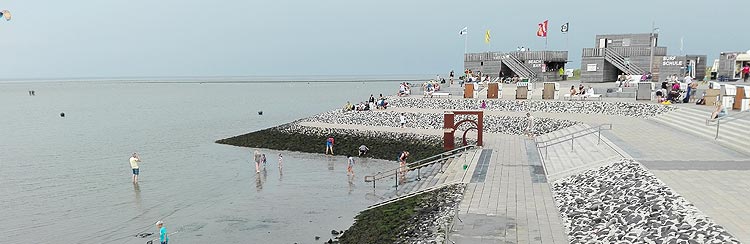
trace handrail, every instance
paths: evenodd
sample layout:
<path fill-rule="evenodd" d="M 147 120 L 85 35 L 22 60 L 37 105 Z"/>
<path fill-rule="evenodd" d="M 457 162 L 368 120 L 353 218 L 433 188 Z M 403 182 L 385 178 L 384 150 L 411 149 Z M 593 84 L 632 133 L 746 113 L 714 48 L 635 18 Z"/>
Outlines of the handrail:
<path fill-rule="evenodd" d="M 598 125 L 579 130 L 569 133 L 550 139 L 543 141 L 537 141 L 535 138 L 535 144 L 538 150 L 545 148 L 545 153 L 543 158 L 547 156 L 548 152 L 547 147 L 563 143 L 567 141 L 571 141 L 571 150 L 573 150 L 574 142 L 575 138 L 579 138 L 594 133 L 598 133 L 598 143 L 602 142 L 601 141 L 601 130 L 612 130 L 612 124 L 602 124 Z M 558 139 L 559 141 L 554 142 Z M 607 128 L 603 127 L 607 126 Z"/>
<path fill-rule="evenodd" d="M 712 118 L 706 119 L 706 126 L 710 126 L 711 124 L 709 123 L 714 122 L 716 122 L 716 127 L 715 140 L 718 140 L 719 136 L 720 127 L 721 121 L 725 121 L 726 122 L 738 119 L 741 117 L 738 115 L 745 115 L 750 114 L 750 113 L 745 113 L 748 111 L 742 111 L 737 113 L 713 119 Z M 732 118 L 732 120 L 726 120 L 729 119 Z"/>
<path fill-rule="evenodd" d="M 379 172 L 373 175 L 363 177 L 365 182 L 373 182 L 373 189 L 375 186 L 375 181 L 403 173 L 407 171 L 418 170 L 418 172 L 421 168 L 440 162 L 442 162 L 448 159 L 457 157 L 467 151 L 476 147 L 476 145 L 468 145 L 457 148 L 413 162 L 407 165 L 405 168 L 401 167 L 384 171 Z M 398 178 L 397 183 L 396 187 L 398 187 Z"/>

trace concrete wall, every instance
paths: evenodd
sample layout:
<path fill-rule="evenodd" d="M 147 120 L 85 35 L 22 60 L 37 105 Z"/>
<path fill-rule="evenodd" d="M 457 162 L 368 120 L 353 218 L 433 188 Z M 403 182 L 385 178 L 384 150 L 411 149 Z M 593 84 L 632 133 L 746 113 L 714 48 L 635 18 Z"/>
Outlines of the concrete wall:
<path fill-rule="evenodd" d="M 581 81 L 586 83 L 597 82 L 603 82 L 604 77 L 603 76 L 603 72 L 604 66 L 605 61 L 603 57 L 583 57 L 581 63 Z M 589 64 L 596 64 L 597 71 L 588 71 L 587 68 Z"/>

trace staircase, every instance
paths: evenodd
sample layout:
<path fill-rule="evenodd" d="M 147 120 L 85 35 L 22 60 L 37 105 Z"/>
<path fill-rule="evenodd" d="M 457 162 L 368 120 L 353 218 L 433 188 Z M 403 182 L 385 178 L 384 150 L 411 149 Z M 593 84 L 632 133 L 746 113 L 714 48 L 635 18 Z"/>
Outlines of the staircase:
<path fill-rule="evenodd" d="M 521 62 L 515 55 L 516 54 L 510 53 L 512 54 L 504 55 L 501 59 L 503 64 L 507 66 L 515 73 L 520 77 L 525 77 L 531 79 L 536 77 L 536 72 L 535 72 Z"/>
<path fill-rule="evenodd" d="M 383 194 L 380 198 L 386 200 L 370 207 L 379 206 L 406 197 L 440 188 L 444 186 L 463 182 L 468 183 L 471 177 L 471 173 L 476 165 L 482 150 L 477 148 L 465 152 L 458 157 L 448 159 L 442 163 L 437 163 L 421 168 L 419 171 L 415 170 L 408 171 L 405 177 L 399 180 L 398 187 L 394 188 L 397 178 L 393 176 L 382 179 L 381 185 L 387 185 L 394 189 Z M 463 169 L 464 165 L 468 167 L 466 170 Z"/>
<path fill-rule="evenodd" d="M 677 109 L 654 118 L 654 121 L 679 130 L 701 137 L 705 140 L 711 140 L 723 146 L 746 154 L 750 154 L 750 112 L 729 111 L 729 117 L 720 120 L 718 138 L 717 135 L 717 129 L 716 122 L 711 122 L 708 126 L 706 120 L 710 117 L 711 112 L 685 107 L 680 107 Z M 695 105 L 686 105 L 690 107 Z"/>
<path fill-rule="evenodd" d="M 550 141 L 551 143 L 562 141 L 561 143 L 552 145 L 539 149 L 540 157 L 544 163 L 547 177 L 550 182 L 565 177 L 590 169 L 598 167 L 609 163 L 617 161 L 622 158 L 627 154 L 612 143 L 604 136 L 599 137 L 596 128 L 583 124 L 579 124 L 537 137 L 535 141 L 540 142 Z M 572 141 L 569 138 L 576 136 Z"/>
<path fill-rule="evenodd" d="M 631 75 L 637 74 L 641 74 L 645 73 L 645 70 L 630 62 L 626 62 L 626 58 L 616 51 L 610 48 L 604 48 L 605 53 L 604 56 L 605 60 L 612 64 L 619 69 Z"/>

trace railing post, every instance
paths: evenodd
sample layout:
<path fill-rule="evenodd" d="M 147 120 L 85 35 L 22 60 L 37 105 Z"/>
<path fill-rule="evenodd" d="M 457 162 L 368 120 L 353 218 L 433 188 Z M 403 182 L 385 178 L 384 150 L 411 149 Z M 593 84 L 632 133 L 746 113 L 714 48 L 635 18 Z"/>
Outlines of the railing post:
<path fill-rule="evenodd" d="M 715 140 L 717 140 L 719 136 L 719 132 L 720 122 L 722 120 L 718 119 L 715 121 L 717 122 L 716 131 Z"/>
<path fill-rule="evenodd" d="M 599 126 L 598 129 L 598 141 L 597 145 L 599 145 L 601 142 L 601 126 Z"/>
<path fill-rule="evenodd" d="M 571 151 L 574 151 L 574 137 L 575 139 L 574 134 L 575 133 L 571 134 Z"/>
<path fill-rule="evenodd" d="M 373 177 L 372 183 L 373 181 L 373 189 L 377 188 L 375 186 L 375 181 L 376 181 Z"/>
<path fill-rule="evenodd" d="M 418 169 L 417 167 L 418 175 L 417 179 L 418 181 L 421 180 L 421 172 L 420 174 L 421 167 L 419 167 Z"/>
<path fill-rule="evenodd" d="M 399 173 L 400 169 L 398 169 L 397 171 L 396 169 L 396 174 L 394 178 L 396 179 L 396 184 L 395 186 L 397 191 L 398 189 L 398 181 L 400 176 Z"/>

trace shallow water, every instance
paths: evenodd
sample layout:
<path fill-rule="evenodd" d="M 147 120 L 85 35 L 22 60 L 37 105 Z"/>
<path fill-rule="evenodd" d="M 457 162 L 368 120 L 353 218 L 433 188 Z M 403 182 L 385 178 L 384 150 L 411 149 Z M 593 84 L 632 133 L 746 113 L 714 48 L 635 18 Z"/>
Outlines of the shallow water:
<path fill-rule="evenodd" d="M 0 243 L 144 243 L 148 240 L 134 237 L 139 232 L 156 232 L 153 222 L 162 219 L 170 232 L 179 231 L 169 238 L 178 243 L 252 243 L 259 240 L 268 243 L 311 243 L 316 235 L 327 241 L 331 229 L 346 230 L 357 212 L 378 200 L 371 187 L 362 181 L 364 175 L 396 166 L 394 162 L 369 159 L 358 160 L 355 169 L 357 177 L 350 181 L 346 175 L 346 158 L 300 153 L 284 152 L 284 169 L 277 168 L 278 151 L 262 150 L 268 156 L 268 167 L 260 174 L 255 173 L 250 149 L 214 144 L 215 140 L 273 126 L 342 106 L 347 100 L 356 101 L 365 100 L 369 95 L 393 91 L 396 82 L 278 83 L 148 83 L 126 82 L 60 82 L 56 83 L 0 83 Z M 142 160 L 138 186 L 132 184 L 128 158 L 132 152 L 139 152 Z M 27 90 L 36 90 L 36 96 L 28 96 Z"/>

